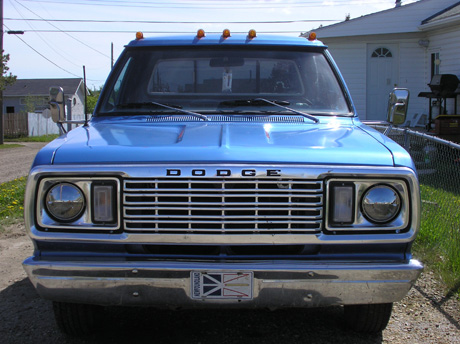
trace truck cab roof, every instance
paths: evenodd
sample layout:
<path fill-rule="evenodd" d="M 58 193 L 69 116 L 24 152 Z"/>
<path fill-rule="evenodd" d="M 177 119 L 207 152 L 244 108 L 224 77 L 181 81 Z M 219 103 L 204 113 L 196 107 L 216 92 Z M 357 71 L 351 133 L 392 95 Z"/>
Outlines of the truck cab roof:
<path fill-rule="evenodd" d="M 280 36 L 264 34 L 257 35 L 256 37 L 252 38 L 245 34 L 232 34 L 226 38 L 221 34 L 212 33 L 200 38 L 196 35 L 181 35 L 154 37 L 143 38 L 134 40 L 129 43 L 126 47 L 140 47 L 163 46 L 185 46 L 228 45 L 248 45 L 255 46 L 259 45 L 264 46 L 287 46 L 310 47 L 327 48 L 321 41 L 315 40 L 311 41 L 302 37 L 298 37 Z"/>

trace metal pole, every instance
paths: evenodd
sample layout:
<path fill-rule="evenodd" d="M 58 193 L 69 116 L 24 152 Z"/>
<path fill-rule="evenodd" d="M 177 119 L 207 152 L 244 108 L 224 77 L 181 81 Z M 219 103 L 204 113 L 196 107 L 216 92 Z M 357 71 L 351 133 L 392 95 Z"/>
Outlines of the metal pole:
<path fill-rule="evenodd" d="M 87 110 L 88 112 L 87 99 L 87 90 L 86 77 L 86 73 L 85 66 L 83 66 L 84 87 L 84 93 L 85 95 L 84 100 L 85 104 L 84 105 L 84 109 L 85 121 L 84 126 L 88 126 L 88 117 Z"/>
<path fill-rule="evenodd" d="M 4 124 L 3 107 L 3 92 L 0 88 L 0 144 L 4 144 L 4 127 L 3 122 Z M 3 61 L 3 0 L 0 0 L 0 31 L 1 29 L 0 36 L 0 51 L 2 55 L 2 63 Z M 2 70 L 2 74 L 0 77 L 3 77 L 3 68 Z"/>

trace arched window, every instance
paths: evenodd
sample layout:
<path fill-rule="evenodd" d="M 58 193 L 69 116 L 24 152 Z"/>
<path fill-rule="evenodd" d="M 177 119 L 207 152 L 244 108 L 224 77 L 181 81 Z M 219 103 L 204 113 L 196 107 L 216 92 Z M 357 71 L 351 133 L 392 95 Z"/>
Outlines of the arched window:
<path fill-rule="evenodd" d="M 392 57 L 392 55 L 391 51 L 386 48 L 382 47 L 375 49 L 371 56 L 372 57 L 379 57 L 377 58 L 384 57 Z"/>

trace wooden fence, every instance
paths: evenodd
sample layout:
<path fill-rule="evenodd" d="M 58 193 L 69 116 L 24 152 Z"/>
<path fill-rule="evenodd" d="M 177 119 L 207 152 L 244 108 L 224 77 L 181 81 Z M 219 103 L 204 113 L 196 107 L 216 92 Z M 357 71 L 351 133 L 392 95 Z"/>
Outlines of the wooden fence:
<path fill-rule="evenodd" d="M 8 113 L 3 115 L 4 137 L 7 138 L 11 138 L 26 137 L 29 135 L 28 128 L 28 113 Z"/>

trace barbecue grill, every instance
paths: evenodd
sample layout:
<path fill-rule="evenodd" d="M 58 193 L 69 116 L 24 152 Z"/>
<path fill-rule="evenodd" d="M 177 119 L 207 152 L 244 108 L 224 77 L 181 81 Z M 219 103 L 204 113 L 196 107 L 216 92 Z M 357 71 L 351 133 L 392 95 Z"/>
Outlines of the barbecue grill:
<path fill-rule="evenodd" d="M 431 99 L 436 99 L 440 107 L 440 115 L 446 114 L 446 102 L 447 98 L 453 98 L 455 103 L 454 108 L 455 112 L 457 108 L 457 95 L 460 94 L 459 81 L 458 77 L 453 74 L 434 74 L 429 85 L 431 92 L 421 92 L 417 95 L 420 97 L 429 98 L 429 120 L 427 125 L 427 129 L 431 128 L 431 123 L 433 123 L 432 112 L 432 104 Z"/>
<path fill-rule="evenodd" d="M 459 80 L 456 75 L 450 74 L 437 74 L 432 77 L 431 81 L 428 85 L 430 88 L 432 93 L 438 97 L 443 98 L 448 98 L 456 96 L 455 92 L 459 84 Z"/>

